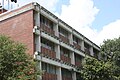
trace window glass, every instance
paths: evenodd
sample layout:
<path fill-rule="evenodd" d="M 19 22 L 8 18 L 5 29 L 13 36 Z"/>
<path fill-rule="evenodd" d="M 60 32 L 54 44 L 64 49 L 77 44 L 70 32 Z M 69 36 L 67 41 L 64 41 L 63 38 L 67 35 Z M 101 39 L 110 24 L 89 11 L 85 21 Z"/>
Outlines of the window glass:
<path fill-rule="evenodd" d="M 41 40 L 41 46 L 51 50 L 54 51 L 54 43 L 51 42 L 43 38 Z"/>
<path fill-rule="evenodd" d="M 66 69 L 62 69 L 62 75 L 65 77 L 70 77 L 71 79 L 72 75 L 71 72 Z"/>
<path fill-rule="evenodd" d="M 60 53 L 67 57 L 70 57 L 70 55 L 69 52 L 70 54 L 69 50 L 66 49 L 62 47 L 60 47 Z"/>
<path fill-rule="evenodd" d="M 68 30 L 67 32 L 64 28 L 63 30 L 59 25 L 59 29 L 60 35 L 61 35 L 67 38 L 68 38 Z"/>
<path fill-rule="evenodd" d="M 42 70 L 43 70 L 49 73 L 56 74 L 56 67 L 52 65 L 42 62 Z"/>
<path fill-rule="evenodd" d="M 74 36 L 73 35 L 73 39 L 74 43 L 78 43 L 78 38 Z"/>
<path fill-rule="evenodd" d="M 52 29 L 53 29 L 53 22 L 47 18 L 42 15 L 40 17 L 40 22 L 44 24 L 44 26 L 45 24 L 47 28 L 48 27 Z"/>
<path fill-rule="evenodd" d="M 83 58 L 79 55 L 75 55 L 75 61 L 79 61 L 79 63 L 82 59 Z"/>

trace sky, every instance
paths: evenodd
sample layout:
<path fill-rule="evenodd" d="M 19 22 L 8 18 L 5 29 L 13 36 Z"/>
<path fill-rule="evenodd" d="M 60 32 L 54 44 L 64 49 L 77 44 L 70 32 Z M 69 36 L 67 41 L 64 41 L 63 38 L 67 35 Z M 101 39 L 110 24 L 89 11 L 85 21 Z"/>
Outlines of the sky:
<path fill-rule="evenodd" d="M 120 0 L 18 0 L 18 3 L 10 3 L 11 5 L 15 5 L 12 8 L 20 6 L 18 7 L 20 7 L 31 2 L 37 2 L 41 5 L 45 7 L 46 9 L 50 11 L 61 19 L 75 29 L 82 34 L 95 43 L 99 46 L 103 43 L 104 40 L 117 38 L 120 37 L 120 4 Z M 7 0 L 3 0 L 5 1 L 5 4 L 7 4 Z M 2 0 L 0 0 L 1 3 Z M 6 5 L 5 6 L 7 9 Z M 11 6 L 9 7 L 11 8 Z"/>

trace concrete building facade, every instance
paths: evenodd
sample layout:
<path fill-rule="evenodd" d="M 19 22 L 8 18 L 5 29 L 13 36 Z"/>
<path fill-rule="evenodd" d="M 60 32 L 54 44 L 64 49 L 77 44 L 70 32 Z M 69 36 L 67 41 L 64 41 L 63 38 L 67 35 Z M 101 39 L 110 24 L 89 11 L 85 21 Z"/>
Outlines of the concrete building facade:
<path fill-rule="evenodd" d="M 5 13 L 0 14 L 0 34 L 6 35 L 10 37 L 14 40 L 22 43 L 25 44 L 28 50 L 27 53 L 34 56 L 39 62 L 39 69 L 44 71 L 44 75 L 43 73 L 42 77 L 39 77 L 38 80 L 42 80 L 40 78 L 43 80 L 81 80 L 80 75 L 80 68 L 82 65 L 82 60 L 83 60 L 85 56 L 90 56 L 98 58 L 99 54 L 99 50 L 100 50 L 99 46 L 98 46 L 88 39 L 83 35 L 78 32 L 60 19 L 50 12 L 43 7 L 38 4 L 39 3 L 33 2 L 15 10 L 5 12 Z"/>

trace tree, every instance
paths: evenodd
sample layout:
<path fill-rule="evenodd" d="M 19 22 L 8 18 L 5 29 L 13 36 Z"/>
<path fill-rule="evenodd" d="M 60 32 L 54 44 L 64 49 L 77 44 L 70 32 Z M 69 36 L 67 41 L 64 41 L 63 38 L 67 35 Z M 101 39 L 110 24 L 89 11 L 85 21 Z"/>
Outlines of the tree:
<path fill-rule="evenodd" d="M 101 51 L 100 49 L 101 59 L 99 60 L 91 57 L 85 58 L 85 61 L 83 67 L 81 71 L 82 76 L 84 80 L 120 80 L 120 38 L 117 39 L 109 40 L 103 42 L 103 45 L 101 45 Z"/>
<path fill-rule="evenodd" d="M 102 60 L 100 60 L 90 57 L 87 58 L 85 58 L 85 64 L 84 64 L 82 69 L 81 72 L 82 76 L 84 80 L 114 80 L 113 72 L 113 68 L 110 67 L 114 67 L 114 63 L 110 62 L 111 61 L 105 62 Z"/>
<path fill-rule="evenodd" d="M 26 53 L 26 49 L 24 45 L 23 44 L 12 41 L 9 37 L 6 37 L 2 35 L 0 35 L 0 80 L 35 80 L 37 75 L 38 73 L 39 75 L 39 71 L 36 71 L 36 63 L 32 57 L 31 58 L 29 54 L 29 57 Z"/>
<path fill-rule="evenodd" d="M 106 41 L 104 41 L 104 43 L 101 47 L 101 52 L 100 50 L 102 58 L 104 61 L 108 61 L 109 60 L 113 62 L 114 62 L 115 67 L 114 71 L 114 75 L 120 79 L 120 37 L 117 39 L 110 40 L 110 39 Z"/>

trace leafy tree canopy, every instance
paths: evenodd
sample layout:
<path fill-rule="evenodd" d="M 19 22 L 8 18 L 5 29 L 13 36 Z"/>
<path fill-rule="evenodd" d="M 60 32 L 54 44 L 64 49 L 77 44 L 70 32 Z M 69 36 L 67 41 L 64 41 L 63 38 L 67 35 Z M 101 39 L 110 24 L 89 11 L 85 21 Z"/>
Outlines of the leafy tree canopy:
<path fill-rule="evenodd" d="M 116 64 L 116 65 L 120 66 L 120 36 L 118 39 L 108 40 L 103 42 L 103 45 L 101 45 L 101 49 L 100 54 L 101 52 L 102 59 L 108 61 L 106 60 L 111 60 L 115 62 Z"/>
<path fill-rule="evenodd" d="M 84 80 L 120 80 L 120 38 L 117 39 L 109 40 L 103 42 L 103 45 L 101 45 L 100 56 L 101 54 L 101 60 L 100 60 L 90 57 L 85 58 L 85 63 L 84 61 L 83 69 L 81 71 L 82 76 Z"/>
<path fill-rule="evenodd" d="M 101 45 L 101 51 L 100 51 L 102 59 L 105 61 L 109 61 L 109 60 L 115 63 L 113 64 L 116 66 L 114 70 L 114 74 L 117 78 L 118 76 L 120 80 L 120 37 L 112 40 L 110 40 L 110 39 L 106 41 L 105 40 L 103 45 Z"/>
<path fill-rule="evenodd" d="M 40 72 L 36 71 L 35 67 L 36 63 L 34 62 L 33 58 L 32 58 L 26 54 L 26 49 L 24 45 L 19 43 L 17 43 L 13 41 L 8 37 L 6 37 L 2 35 L 0 35 L 0 80 L 34 80 L 36 79 L 36 75 Z"/>
<path fill-rule="evenodd" d="M 113 74 L 113 68 L 110 67 L 114 67 L 114 63 L 110 62 L 111 61 L 105 62 L 101 60 L 102 61 L 100 61 L 94 58 L 92 58 L 88 57 L 90 58 L 85 58 L 85 63 L 81 72 L 82 75 L 84 80 L 113 80 L 114 77 L 112 76 Z"/>

